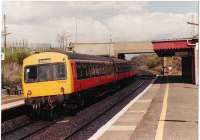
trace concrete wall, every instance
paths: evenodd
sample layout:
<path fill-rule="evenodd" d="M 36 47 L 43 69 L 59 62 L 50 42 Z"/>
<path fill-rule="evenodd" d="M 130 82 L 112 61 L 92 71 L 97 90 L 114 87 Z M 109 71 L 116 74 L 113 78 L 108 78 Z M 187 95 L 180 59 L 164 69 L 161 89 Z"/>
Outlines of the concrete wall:
<path fill-rule="evenodd" d="M 114 56 L 113 45 L 114 44 L 108 43 L 78 43 L 71 45 L 73 46 L 73 50 L 77 53 L 85 54 L 96 55 L 105 55 Z"/>
<path fill-rule="evenodd" d="M 73 46 L 73 50 L 77 53 L 88 54 L 97 55 L 101 55 L 118 56 L 118 54 L 125 53 L 123 54 L 132 53 L 142 53 L 149 52 L 154 53 L 153 46 L 154 45 L 150 42 L 115 42 L 111 43 L 75 43 L 71 46 Z"/>
<path fill-rule="evenodd" d="M 120 43 L 115 43 L 113 44 L 114 52 L 115 56 L 117 56 L 117 54 L 121 53 L 121 54 L 125 53 L 126 54 L 131 53 L 129 54 L 134 53 L 154 53 L 153 46 L 154 45 L 150 42 L 118 42 Z"/>

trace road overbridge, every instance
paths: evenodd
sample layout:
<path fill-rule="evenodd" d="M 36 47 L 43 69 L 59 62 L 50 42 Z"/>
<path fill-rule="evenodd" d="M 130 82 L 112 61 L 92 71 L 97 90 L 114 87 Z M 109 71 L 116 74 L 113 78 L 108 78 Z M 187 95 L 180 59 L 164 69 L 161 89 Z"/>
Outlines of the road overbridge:
<path fill-rule="evenodd" d="M 183 38 L 181 39 L 159 40 L 155 41 L 133 42 L 121 42 L 99 43 L 72 43 L 72 50 L 75 52 L 84 54 L 97 55 L 116 57 L 123 59 L 125 59 L 125 54 L 135 54 L 152 53 L 156 53 L 159 57 L 163 57 L 163 61 L 164 57 L 168 57 L 175 56 L 181 57 L 182 63 L 182 75 L 187 78 L 193 83 L 198 83 L 198 48 L 197 46 L 198 38 Z M 164 65 L 164 61 L 163 62 L 163 67 Z"/>
<path fill-rule="evenodd" d="M 143 53 L 155 53 L 155 51 L 153 49 L 153 43 L 151 42 L 147 42 L 148 41 L 144 42 L 120 42 L 102 43 L 73 43 L 72 45 L 73 51 L 79 53 L 95 55 L 112 56 L 120 58 L 124 58 L 125 53 L 126 54 Z"/>

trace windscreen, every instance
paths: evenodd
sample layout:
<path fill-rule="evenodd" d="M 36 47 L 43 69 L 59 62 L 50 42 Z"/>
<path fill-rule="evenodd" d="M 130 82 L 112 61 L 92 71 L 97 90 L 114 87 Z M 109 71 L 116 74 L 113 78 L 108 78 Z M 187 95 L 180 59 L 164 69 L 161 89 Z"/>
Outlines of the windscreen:
<path fill-rule="evenodd" d="M 29 66 L 25 67 L 25 78 L 24 78 L 26 83 L 39 82 L 47 81 L 58 80 L 65 80 L 66 78 L 66 68 L 64 63 L 58 63 L 54 64 L 45 64 Z"/>

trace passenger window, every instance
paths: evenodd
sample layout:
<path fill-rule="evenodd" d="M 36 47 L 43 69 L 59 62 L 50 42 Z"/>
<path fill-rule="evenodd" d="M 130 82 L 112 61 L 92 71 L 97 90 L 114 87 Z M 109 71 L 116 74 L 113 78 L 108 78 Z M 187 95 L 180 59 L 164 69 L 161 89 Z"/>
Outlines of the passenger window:
<path fill-rule="evenodd" d="M 91 64 L 87 63 L 87 70 L 88 76 L 86 77 L 90 77 L 91 75 L 90 65 Z"/>
<path fill-rule="evenodd" d="M 95 63 L 94 65 L 94 76 L 98 75 L 97 74 L 97 68 Z"/>
<path fill-rule="evenodd" d="M 84 79 L 89 77 L 89 67 L 87 63 L 76 63 L 77 75 L 77 79 Z"/>
<path fill-rule="evenodd" d="M 95 72 L 96 74 L 95 69 L 95 64 L 92 64 L 92 76 L 95 76 Z"/>
<path fill-rule="evenodd" d="M 82 75 L 83 73 L 82 78 L 86 78 L 87 74 L 86 69 L 86 64 L 82 64 L 82 69 L 83 71 Z"/>
<path fill-rule="evenodd" d="M 81 72 L 80 63 L 77 62 L 76 65 L 77 78 L 78 79 L 80 79 L 81 75 Z"/>
<path fill-rule="evenodd" d="M 95 68 L 96 72 L 95 76 L 98 76 L 98 72 L 99 74 L 98 69 L 98 64 L 95 64 Z"/>
<path fill-rule="evenodd" d="M 101 75 L 100 74 L 100 67 L 98 63 L 97 65 L 97 76 Z"/>
<path fill-rule="evenodd" d="M 111 74 L 112 72 L 112 68 L 111 64 L 108 64 L 108 73 Z"/>

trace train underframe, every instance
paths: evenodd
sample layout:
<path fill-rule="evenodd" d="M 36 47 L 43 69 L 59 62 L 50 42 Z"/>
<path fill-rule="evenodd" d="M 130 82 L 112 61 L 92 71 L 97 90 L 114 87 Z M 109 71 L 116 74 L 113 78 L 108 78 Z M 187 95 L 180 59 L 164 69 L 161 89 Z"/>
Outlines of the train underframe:
<path fill-rule="evenodd" d="M 29 110 L 28 115 L 32 117 L 31 118 L 35 120 L 40 119 L 45 119 L 47 118 L 51 120 L 55 118 L 56 112 L 64 113 L 68 113 L 74 115 L 76 114 L 78 110 L 82 108 L 89 103 L 95 102 L 98 98 L 100 98 L 104 96 L 111 95 L 117 90 L 121 88 L 129 83 L 133 80 L 133 77 L 130 78 L 128 78 L 115 82 L 117 81 L 104 85 L 103 85 L 89 89 L 80 92 L 68 94 L 61 94 L 53 96 L 49 96 L 32 98 L 27 98 L 25 99 L 25 103 Z"/>

